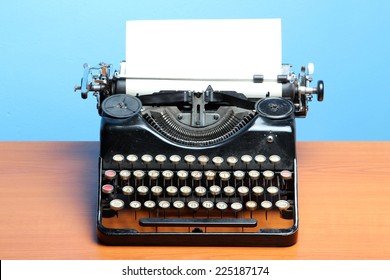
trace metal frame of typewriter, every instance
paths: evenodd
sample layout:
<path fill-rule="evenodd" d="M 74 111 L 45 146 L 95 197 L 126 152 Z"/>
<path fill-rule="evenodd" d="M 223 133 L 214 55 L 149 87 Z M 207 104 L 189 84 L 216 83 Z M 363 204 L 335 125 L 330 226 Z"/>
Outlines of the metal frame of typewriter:
<path fill-rule="evenodd" d="M 282 84 L 283 92 L 282 97 L 267 96 L 263 98 L 255 99 L 246 98 L 245 93 L 238 93 L 234 91 L 214 91 L 211 85 L 202 92 L 182 91 L 162 91 L 140 96 L 126 95 L 126 79 L 121 71 L 112 71 L 111 65 L 102 63 L 95 67 L 84 66 L 84 75 L 81 81 L 81 86 L 74 89 L 81 90 L 81 98 L 87 98 L 88 92 L 92 91 L 96 97 L 98 111 L 102 118 L 99 166 L 98 205 L 97 218 L 97 236 L 102 243 L 110 245 L 151 245 L 248 246 L 288 246 L 297 242 L 298 226 L 298 205 L 297 166 L 295 146 L 295 117 L 305 117 L 313 94 L 317 94 L 318 101 L 323 101 L 324 83 L 318 80 L 317 87 L 308 87 L 311 80 L 312 66 L 301 68 L 301 72 L 297 75 L 290 70 L 290 65 L 282 65 L 280 75 L 276 77 L 275 81 Z M 229 214 L 227 218 L 218 219 L 205 214 L 200 218 L 194 217 L 180 218 L 166 218 L 166 212 L 156 207 L 152 219 L 139 219 L 148 227 L 157 230 L 143 232 L 131 227 L 111 227 L 104 224 L 103 219 L 117 219 L 126 215 L 137 215 L 137 211 L 129 210 L 128 197 L 121 190 L 120 179 L 112 179 L 112 193 L 102 192 L 102 186 L 106 183 L 104 173 L 108 170 L 142 170 L 146 173 L 151 170 L 161 170 L 161 164 L 153 157 L 162 153 L 180 156 L 181 162 L 173 164 L 167 159 L 167 168 L 176 172 L 180 170 L 211 170 L 233 172 L 233 168 L 226 161 L 227 155 L 237 155 L 238 160 L 234 165 L 234 170 L 272 170 L 280 177 L 283 170 L 290 170 L 293 175 L 289 185 L 279 190 L 279 195 L 289 202 L 288 209 L 271 210 L 278 212 L 282 218 L 291 220 L 291 225 L 286 228 L 261 228 L 255 231 L 245 232 L 246 227 L 252 227 L 256 220 L 251 218 L 241 218 L 240 214 Z M 125 159 L 118 163 L 111 159 L 116 154 L 136 154 L 140 159 L 143 154 L 153 155 L 152 161 L 146 164 L 140 160 L 136 162 L 130 162 Z M 279 166 L 268 161 L 260 163 L 255 161 L 255 157 L 260 151 L 268 156 L 278 153 L 284 162 Z M 187 154 L 206 155 L 210 160 L 206 163 L 189 164 L 183 160 Z M 251 162 L 241 162 L 237 152 L 245 140 L 242 154 L 251 155 Z M 229 226 L 243 230 L 230 232 L 208 230 L 208 229 Z M 118 197 L 126 203 L 118 208 L 110 207 L 109 202 Z M 224 155 L 225 161 L 216 168 L 211 158 Z M 160 227 L 186 228 L 180 232 L 165 230 L 159 231 Z M 253 83 L 262 83 L 265 79 L 260 75 L 253 75 Z M 203 198 L 199 198 L 200 205 Z"/>

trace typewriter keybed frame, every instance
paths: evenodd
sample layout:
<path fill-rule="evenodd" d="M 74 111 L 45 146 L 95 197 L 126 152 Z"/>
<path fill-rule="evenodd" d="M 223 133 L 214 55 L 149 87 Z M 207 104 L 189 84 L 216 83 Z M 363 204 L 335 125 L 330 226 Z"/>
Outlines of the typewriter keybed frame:
<path fill-rule="evenodd" d="M 110 169 L 104 169 L 102 160 L 100 160 L 98 231 L 99 239 L 104 243 L 116 245 L 189 245 L 242 246 L 285 246 L 295 243 L 297 226 L 297 211 L 296 172 L 295 161 L 293 170 L 279 169 L 284 166 L 278 162 L 274 163 L 271 159 L 284 160 L 277 155 L 264 156 L 260 155 L 240 155 L 223 158 L 219 157 L 215 160 L 204 155 L 191 156 L 195 162 L 187 163 L 182 156 L 181 161 L 175 164 L 169 161 L 170 155 L 145 155 L 153 161 L 146 163 L 141 161 L 142 155 L 137 156 L 137 163 L 129 163 L 126 159 L 126 155 L 116 155 L 121 157 L 123 163 L 110 163 Z M 231 159 L 236 160 L 241 170 L 227 164 Z M 165 157 L 166 163 L 157 163 L 161 156 Z M 261 163 L 254 161 L 260 157 L 265 161 Z M 248 160 L 248 156 L 251 162 L 243 164 L 242 159 Z M 207 158 L 207 164 L 198 160 Z M 225 163 L 218 166 L 220 159 Z M 225 237 L 233 235 L 233 240 Z M 214 169 L 207 169 L 213 165 Z M 187 167 L 179 170 L 178 167 Z"/>

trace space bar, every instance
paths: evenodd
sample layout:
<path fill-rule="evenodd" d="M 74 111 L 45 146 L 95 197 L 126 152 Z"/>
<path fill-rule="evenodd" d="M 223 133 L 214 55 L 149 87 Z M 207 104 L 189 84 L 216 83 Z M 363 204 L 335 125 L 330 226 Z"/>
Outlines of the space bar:
<path fill-rule="evenodd" d="M 165 226 L 184 227 L 193 226 L 200 227 L 198 226 L 213 227 L 257 227 L 257 219 L 235 218 L 141 218 L 138 223 L 142 226 Z"/>

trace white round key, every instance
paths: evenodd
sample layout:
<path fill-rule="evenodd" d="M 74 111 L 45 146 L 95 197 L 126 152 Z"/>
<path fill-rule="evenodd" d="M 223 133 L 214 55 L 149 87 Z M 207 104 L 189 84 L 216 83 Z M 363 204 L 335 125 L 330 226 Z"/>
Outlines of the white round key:
<path fill-rule="evenodd" d="M 144 202 L 144 207 L 147 209 L 151 210 L 155 208 L 156 207 L 156 203 L 155 202 L 151 200 L 148 200 Z"/>
<path fill-rule="evenodd" d="M 240 211 L 244 208 L 243 207 L 242 203 L 238 202 L 235 202 L 231 204 L 231 208 L 236 212 Z"/>
<path fill-rule="evenodd" d="M 122 181 L 123 180 L 128 180 L 130 178 L 131 174 L 132 173 L 128 170 L 121 170 L 119 174 L 119 175 Z"/>
<path fill-rule="evenodd" d="M 252 156 L 248 155 L 244 155 L 241 157 L 241 161 L 245 164 L 249 164 L 252 160 Z"/>
<path fill-rule="evenodd" d="M 150 170 L 149 172 L 148 170 L 148 175 L 150 179 L 155 180 L 159 178 L 160 172 L 156 170 Z"/>
<path fill-rule="evenodd" d="M 202 174 L 203 176 L 202 172 L 198 171 L 192 171 L 191 174 L 192 179 L 196 181 L 198 181 L 202 179 Z"/>
<path fill-rule="evenodd" d="M 256 170 L 252 170 L 248 172 L 249 177 L 253 180 L 255 180 L 259 179 L 260 176 L 260 172 Z"/>
<path fill-rule="evenodd" d="M 124 186 L 122 189 L 122 193 L 125 195 L 132 195 L 134 192 L 134 188 L 131 186 Z"/>
<path fill-rule="evenodd" d="M 239 195 L 243 197 L 243 196 L 247 196 L 249 193 L 249 188 L 245 186 L 242 186 L 238 187 L 237 191 Z"/>
<path fill-rule="evenodd" d="M 114 155 L 112 159 L 113 159 L 114 162 L 119 163 L 123 162 L 124 158 L 125 157 L 121 154 L 118 154 Z"/>
<path fill-rule="evenodd" d="M 261 207 L 265 209 L 266 210 L 270 209 L 271 207 L 272 209 L 272 202 L 270 201 L 265 200 L 261 202 Z"/>
<path fill-rule="evenodd" d="M 163 176 L 165 180 L 169 180 L 173 178 L 174 174 L 174 172 L 170 170 L 165 170 L 162 172 L 162 176 Z"/>
<path fill-rule="evenodd" d="M 290 203 L 288 201 L 284 200 L 278 200 L 275 204 L 277 208 L 278 206 L 279 210 L 288 210 L 286 209 L 290 208 Z"/>
<path fill-rule="evenodd" d="M 215 179 L 216 173 L 216 172 L 212 170 L 209 170 L 205 172 L 205 175 L 207 180 L 211 180 L 211 181 Z"/>
<path fill-rule="evenodd" d="M 222 162 L 223 164 L 224 159 L 222 157 L 216 156 L 217 157 L 213 157 L 212 162 L 213 162 L 215 166 L 221 166 Z"/>
<path fill-rule="evenodd" d="M 145 174 L 145 172 L 141 170 L 136 170 L 133 172 L 133 176 L 137 179 L 140 180 L 144 178 Z"/>
<path fill-rule="evenodd" d="M 195 188 L 195 194 L 200 197 L 203 196 L 205 196 L 207 192 L 206 188 L 202 186 L 199 186 Z"/>
<path fill-rule="evenodd" d="M 202 202 L 203 209 L 204 208 L 208 210 L 210 210 L 214 208 L 214 203 L 211 201 L 206 201 L 208 200 Z"/>
<path fill-rule="evenodd" d="M 129 206 L 133 209 L 137 210 L 141 209 L 142 204 L 140 203 L 142 202 L 136 201 L 131 201 L 129 204 Z"/>
<path fill-rule="evenodd" d="M 274 172 L 270 170 L 265 170 L 263 173 L 264 178 L 267 180 L 272 180 L 274 177 Z"/>
<path fill-rule="evenodd" d="M 260 165 L 261 164 L 262 164 L 266 161 L 266 157 L 263 155 L 256 155 L 255 158 L 255 162 Z"/>
<path fill-rule="evenodd" d="M 114 199 L 110 201 L 110 208 L 113 210 L 118 211 L 124 208 L 124 201 L 120 199 Z"/>
<path fill-rule="evenodd" d="M 269 158 L 270 162 L 274 164 L 276 164 L 280 162 L 281 160 L 280 156 L 276 155 L 271 155 Z"/>
<path fill-rule="evenodd" d="M 181 195 L 186 197 L 191 195 L 192 191 L 191 187 L 187 186 L 182 186 L 180 189 L 180 193 Z"/>
<path fill-rule="evenodd" d="M 193 210 L 194 210 L 194 211 L 199 209 L 199 203 L 196 201 L 190 201 L 187 203 L 187 207 Z"/>
<path fill-rule="evenodd" d="M 177 175 L 180 180 L 186 180 L 188 177 L 188 171 L 183 170 L 179 170 L 178 172 L 177 170 Z"/>
<path fill-rule="evenodd" d="M 225 186 L 223 190 L 225 195 L 228 196 L 233 196 L 235 192 L 235 188 L 231 186 Z"/>
<path fill-rule="evenodd" d="M 153 186 L 151 189 L 151 191 L 154 196 L 158 196 L 162 195 L 163 191 L 162 187 L 160 186 Z"/>
<path fill-rule="evenodd" d="M 272 196 L 274 196 L 278 194 L 279 190 L 279 188 L 275 186 L 270 186 L 267 188 L 267 192 Z"/>
<path fill-rule="evenodd" d="M 211 186 L 210 186 L 209 190 L 212 195 L 216 196 L 220 194 L 221 192 L 221 187 L 217 185 L 213 185 Z"/>
<path fill-rule="evenodd" d="M 196 161 L 196 157 L 192 155 L 186 155 L 184 158 L 185 162 L 188 164 L 192 164 Z"/>
<path fill-rule="evenodd" d="M 176 196 L 178 192 L 178 188 L 175 186 L 168 186 L 166 189 L 166 191 L 169 197 L 170 196 Z"/>
<path fill-rule="evenodd" d="M 144 164 L 149 164 L 153 161 L 153 157 L 152 156 L 148 154 L 145 154 L 141 156 L 141 159 Z"/>
<path fill-rule="evenodd" d="M 146 186 L 140 186 L 138 187 L 137 188 L 137 193 L 142 196 L 144 196 L 148 194 L 149 190 L 150 189 Z"/>
<path fill-rule="evenodd" d="M 131 154 L 126 157 L 127 161 L 131 163 L 135 163 L 138 159 L 138 156 L 134 154 Z"/>
<path fill-rule="evenodd" d="M 225 171 L 221 171 L 219 174 L 219 176 L 222 181 L 227 181 L 229 180 L 231 175 L 230 172 Z"/>
<path fill-rule="evenodd" d="M 180 162 L 181 158 L 179 155 L 171 155 L 169 159 L 173 164 L 178 164 Z"/>
<path fill-rule="evenodd" d="M 240 180 L 244 179 L 245 175 L 245 172 L 240 170 L 237 170 L 233 172 L 233 174 L 236 180 Z"/>
<path fill-rule="evenodd" d="M 161 208 L 165 210 L 165 209 L 169 209 L 170 207 L 170 202 L 165 200 L 161 200 L 158 204 L 160 208 Z"/>
<path fill-rule="evenodd" d="M 208 163 L 209 159 L 209 157 L 204 155 L 202 155 L 198 157 L 198 161 L 200 164 L 201 165 L 206 165 Z"/>
<path fill-rule="evenodd" d="M 257 209 L 257 202 L 255 201 L 247 201 L 245 205 L 247 210 L 253 211 Z"/>
<path fill-rule="evenodd" d="M 156 162 L 159 164 L 163 164 L 166 160 L 167 159 L 165 155 L 159 154 L 160 155 L 156 155 L 155 158 Z"/>
<path fill-rule="evenodd" d="M 264 191 L 264 188 L 260 186 L 256 186 L 252 188 L 252 191 L 255 196 L 259 196 L 263 195 Z"/>
<path fill-rule="evenodd" d="M 237 157 L 233 156 L 229 156 L 226 160 L 229 166 L 234 167 L 238 161 Z"/>
<path fill-rule="evenodd" d="M 227 209 L 228 207 L 227 203 L 223 202 L 218 202 L 217 201 L 216 206 L 217 209 L 222 211 Z"/>
<path fill-rule="evenodd" d="M 179 201 L 174 201 L 173 204 L 174 208 L 179 209 L 179 210 L 184 208 L 185 207 L 185 203 L 183 201 L 177 200 Z"/>

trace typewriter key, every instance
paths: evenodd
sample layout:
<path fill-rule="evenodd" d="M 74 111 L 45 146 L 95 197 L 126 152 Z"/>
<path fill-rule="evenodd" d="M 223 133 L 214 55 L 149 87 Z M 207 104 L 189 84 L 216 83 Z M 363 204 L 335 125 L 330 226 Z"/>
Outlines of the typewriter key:
<path fill-rule="evenodd" d="M 142 202 L 136 201 L 131 201 L 129 204 L 129 206 L 133 209 L 137 210 L 141 209 L 142 204 L 140 203 Z"/>
<path fill-rule="evenodd" d="M 245 175 L 245 172 L 244 172 L 240 170 L 237 170 L 233 172 L 233 174 L 236 180 L 240 180 L 244 179 Z"/>
<path fill-rule="evenodd" d="M 193 210 L 194 210 L 194 211 L 199 209 L 199 203 L 196 201 L 190 201 L 187 203 L 187 207 Z"/>
<path fill-rule="evenodd" d="M 131 186 L 124 186 L 122 189 L 122 193 L 125 195 L 132 195 L 134 192 L 134 188 Z"/>
<path fill-rule="evenodd" d="M 141 156 L 141 159 L 144 164 L 149 164 L 153 161 L 153 157 L 152 156 L 148 154 L 145 154 Z"/>
<path fill-rule="evenodd" d="M 280 211 L 284 210 L 288 210 L 286 209 L 290 208 L 290 203 L 288 201 L 284 200 L 279 200 L 275 203 L 276 207 L 278 207 Z"/>
<path fill-rule="evenodd" d="M 271 186 L 267 188 L 267 192 L 272 196 L 273 196 L 277 195 L 279 191 L 278 187 L 274 186 Z"/>
<path fill-rule="evenodd" d="M 198 171 L 192 171 L 191 174 L 192 179 L 196 181 L 198 181 L 202 179 L 202 172 Z"/>
<path fill-rule="evenodd" d="M 138 194 L 142 196 L 144 196 L 148 194 L 149 190 L 150 189 L 146 186 L 139 186 L 137 189 Z"/>
<path fill-rule="evenodd" d="M 124 208 L 124 201 L 120 199 L 114 199 L 110 201 L 110 208 L 115 211 L 118 211 Z"/>
<path fill-rule="evenodd" d="M 165 209 L 169 209 L 170 207 L 170 202 L 165 200 L 161 200 L 158 204 L 160 208 Z"/>
<path fill-rule="evenodd" d="M 257 209 L 257 202 L 253 201 L 247 201 L 245 205 L 247 210 L 253 211 Z"/>
<path fill-rule="evenodd" d="M 210 186 L 209 190 L 211 194 L 211 195 L 216 196 L 220 194 L 221 192 L 221 187 L 217 185 L 214 185 Z"/>
<path fill-rule="evenodd" d="M 228 207 L 227 203 L 223 202 L 218 202 L 217 201 L 216 206 L 217 209 L 222 211 L 227 209 Z"/>
<path fill-rule="evenodd" d="M 186 180 L 188 177 L 188 172 L 184 170 L 179 170 L 178 172 L 177 170 L 177 175 L 180 180 Z"/>
<path fill-rule="evenodd" d="M 260 186 L 256 186 L 252 188 L 252 191 L 255 196 L 259 196 L 263 195 L 264 191 L 264 188 Z"/>
<path fill-rule="evenodd" d="M 255 180 L 259 179 L 260 176 L 260 172 L 256 170 L 252 170 L 248 172 L 249 177 L 253 180 Z"/>
<path fill-rule="evenodd" d="M 184 158 L 185 162 L 188 164 L 193 164 L 196 160 L 195 156 L 191 155 L 186 155 Z"/>
<path fill-rule="evenodd" d="M 195 188 L 195 194 L 200 197 L 203 196 L 205 196 L 207 192 L 206 188 L 202 186 L 199 186 Z"/>
<path fill-rule="evenodd" d="M 174 208 L 178 209 L 179 210 L 184 208 L 185 207 L 185 203 L 183 201 L 177 200 L 178 201 L 174 201 L 173 204 Z"/>
<path fill-rule="evenodd" d="M 214 203 L 211 201 L 206 201 L 208 200 L 202 202 L 203 209 L 204 208 L 208 210 L 212 210 L 214 206 Z"/>
<path fill-rule="evenodd" d="M 106 184 L 102 186 L 102 192 L 106 194 L 109 194 L 113 193 L 114 189 L 114 186 L 110 184 Z"/>
<path fill-rule="evenodd" d="M 158 186 L 153 186 L 151 189 L 152 194 L 155 196 L 160 196 L 163 192 L 163 191 L 162 187 Z"/>
<path fill-rule="evenodd" d="M 232 167 L 234 167 L 238 161 L 237 157 L 231 156 L 229 156 L 226 161 L 227 161 L 228 165 Z"/>
<path fill-rule="evenodd" d="M 177 195 L 178 191 L 178 188 L 175 186 L 168 186 L 166 189 L 166 191 L 168 195 L 169 196 L 173 196 Z"/>
<path fill-rule="evenodd" d="M 142 180 L 144 178 L 145 174 L 145 172 L 141 170 L 135 170 L 133 173 L 134 177 L 139 180 Z"/>
<path fill-rule="evenodd" d="M 238 187 L 237 191 L 239 195 L 243 197 L 243 196 L 247 196 L 249 193 L 249 188 L 245 186 L 242 186 Z"/>
<path fill-rule="evenodd" d="M 231 209 L 235 211 L 236 212 L 240 211 L 244 208 L 243 207 L 242 203 L 238 202 L 235 202 L 231 204 Z"/>
<path fill-rule="evenodd" d="M 126 157 L 127 161 L 133 164 L 138 160 L 138 156 L 134 155 L 135 154 L 131 154 Z"/>
<path fill-rule="evenodd" d="M 159 179 L 158 178 L 160 174 L 159 171 L 155 170 L 150 170 L 148 173 L 149 178 L 153 180 Z"/>
<path fill-rule="evenodd" d="M 264 163 L 266 161 L 266 157 L 263 155 L 256 155 L 255 158 L 256 163 L 260 165 Z"/>
<path fill-rule="evenodd" d="M 281 159 L 280 156 L 276 155 L 271 155 L 269 158 L 269 159 L 271 163 L 275 164 L 279 163 Z"/>
<path fill-rule="evenodd" d="M 291 172 L 288 170 L 282 170 L 280 174 L 281 176 L 284 180 L 288 180 L 292 179 L 292 172 Z"/>
<path fill-rule="evenodd" d="M 179 155 L 171 155 L 170 158 L 169 158 L 172 163 L 176 165 L 177 164 L 180 162 L 181 158 Z"/>
<path fill-rule="evenodd" d="M 131 174 L 132 173 L 128 170 L 121 170 L 119 174 L 119 175 L 122 181 L 123 180 L 128 180 L 130 178 Z"/>
<path fill-rule="evenodd" d="M 202 155 L 198 157 L 198 162 L 202 165 L 206 165 L 208 163 L 209 159 L 210 158 L 204 155 Z"/>
<path fill-rule="evenodd" d="M 125 157 L 121 154 L 117 154 L 115 155 L 114 155 L 112 159 L 113 159 L 114 162 L 118 163 L 118 164 L 123 162 L 124 158 Z"/>
<path fill-rule="evenodd" d="M 222 162 L 223 164 L 224 159 L 222 157 L 216 156 L 217 157 L 213 157 L 212 161 L 214 164 L 214 165 L 218 167 L 221 166 Z"/>
<path fill-rule="evenodd" d="M 162 173 L 163 176 L 165 180 L 169 180 L 173 178 L 174 174 L 172 171 L 168 170 L 164 170 Z"/>
<path fill-rule="evenodd" d="M 252 157 L 249 155 L 244 155 L 241 157 L 241 161 L 245 164 L 247 165 L 248 164 L 252 161 Z"/>
<path fill-rule="evenodd" d="M 227 181 L 229 180 L 231 175 L 230 176 L 230 172 L 225 171 L 221 171 L 219 174 L 221 180 L 223 181 Z"/>
<path fill-rule="evenodd" d="M 270 210 L 268 209 L 272 208 L 272 202 L 270 201 L 265 200 L 261 202 L 261 207 L 266 210 Z"/>
<path fill-rule="evenodd" d="M 116 172 L 113 170 L 106 170 L 104 173 L 105 177 L 107 180 L 111 180 L 115 178 L 116 176 Z"/>
<path fill-rule="evenodd" d="M 216 172 L 212 170 L 209 170 L 205 172 L 206 179 L 212 181 L 215 179 L 216 173 Z"/>
<path fill-rule="evenodd" d="M 188 186 L 182 186 L 180 189 L 180 194 L 183 196 L 190 196 L 192 193 L 192 189 Z"/>
<path fill-rule="evenodd" d="M 272 180 L 274 177 L 274 172 L 269 170 L 267 170 L 263 172 L 263 175 L 266 180 Z"/>
<path fill-rule="evenodd" d="M 166 160 L 166 156 L 161 154 L 157 155 L 156 154 L 155 159 L 158 164 L 164 164 L 164 163 Z"/>
<path fill-rule="evenodd" d="M 233 196 L 235 193 L 235 188 L 231 186 L 225 186 L 223 190 L 225 195 L 228 196 Z"/>
<path fill-rule="evenodd" d="M 148 200 L 144 202 L 144 204 L 145 208 L 151 210 L 155 208 L 156 207 L 156 203 L 155 202 L 151 200 Z"/>

